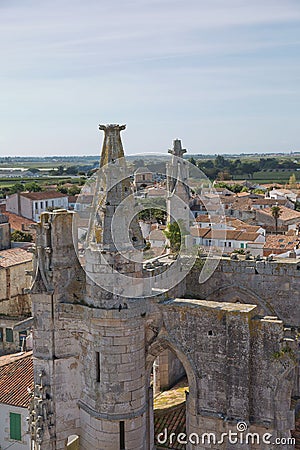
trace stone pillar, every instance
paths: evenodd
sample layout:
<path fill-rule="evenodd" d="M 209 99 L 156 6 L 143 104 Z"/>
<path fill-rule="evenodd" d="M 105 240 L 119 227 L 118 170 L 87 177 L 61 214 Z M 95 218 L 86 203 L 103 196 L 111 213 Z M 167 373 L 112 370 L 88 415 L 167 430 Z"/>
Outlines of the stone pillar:
<path fill-rule="evenodd" d="M 82 450 L 98 449 L 109 450 L 119 449 L 120 442 L 123 426 L 125 446 L 126 450 L 138 450 L 143 449 L 146 441 L 147 415 L 145 383 L 145 350 L 144 324 L 141 315 L 144 309 L 143 301 L 136 302 L 128 300 L 128 309 L 119 309 L 103 310 L 97 309 L 91 310 L 91 334 L 83 343 L 82 351 L 83 375 L 83 382 L 84 390 L 80 401 L 81 433 L 81 442 Z"/>
<path fill-rule="evenodd" d="M 34 320 L 33 325 L 33 346 L 35 387 L 32 411 L 32 428 L 36 449 L 40 445 L 43 450 L 64 449 L 65 439 L 71 434 L 79 434 L 79 410 L 77 404 L 79 399 L 80 385 L 79 349 L 78 344 L 78 331 L 82 329 L 80 320 L 71 313 L 67 321 L 61 318 L 61 307 L 63 303 L 72 304 L 82 301 L 85 282 L 84 273 L 79 265 L 73 244 L 72 235 L 72 220 L 73 214 L 64 210 L 58 210 L 52 213 L 45 213 L 41 215 L 41 222 L 37 224 L 36 252 L 33 285 L 31 290 L 32 306 Z M 35 421 L 36 416 L 40 416 L 39 422 Z M 39 410 L 42 403 L 42 411 Z"/>

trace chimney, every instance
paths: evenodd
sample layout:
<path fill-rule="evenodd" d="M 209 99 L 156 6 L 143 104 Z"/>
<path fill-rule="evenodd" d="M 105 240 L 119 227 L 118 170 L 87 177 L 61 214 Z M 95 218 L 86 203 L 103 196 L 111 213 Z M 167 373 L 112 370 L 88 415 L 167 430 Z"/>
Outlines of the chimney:
<path fill-rule="evenodd" d="M 21 215 L 21 203 L 20 192 L 17 192 L 17 215 Z"/>

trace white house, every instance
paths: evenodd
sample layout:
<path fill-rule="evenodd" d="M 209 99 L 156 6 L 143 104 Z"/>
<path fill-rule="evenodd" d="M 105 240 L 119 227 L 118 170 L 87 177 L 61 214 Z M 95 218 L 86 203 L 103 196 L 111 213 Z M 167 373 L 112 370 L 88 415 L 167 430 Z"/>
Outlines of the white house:
<path fill-rule="evenodd" d="M 47 211 L 48 208 L 55 209 L 68 209 L 68 196 L 56 191 L 52 191 L 34 192 L 24 192 L 13 194 L 7 198 L 6 206 L 6 210 L 8 211 L 32 220 L 36 222 L 40 219 L 41 213 Z"/>
<path fill-rule="evenodd" d="M 149 235 L 149 241 L 151 245 L 151 247 L 161 248 L 165 247 L 166 243 L 166 237 L 161 229 L 155 229 L 151 231 Z"/>
<path fill-rule="evenodd" d="M 237 249 L 244 250 L 252 248 L 255 254 L 262 254 L 262 248 L 265 241 L 265 236 L 257 232 L 245 231 L 241 230 L 219 229 L 204 228 L 196 227 L 191 227 L 191 234 L 193 237 L 193 244 L 205 247 L 209 247 L 222 248 L 226 251 L 232 252 Z"/>
<path fill-rule="evenodd" d="M 293 202 L 294 203 L 300 199 L 299 195 L 300 194 L 292 191 L 293 190 L 285 189 L 274 189 L 270 191 L 269 192 L 269 197 L 276 200 L 282 200 L 287 199 Z"/>
<path fill-rule="evenodd" d="M 34 379 L 33 374 L 33 369 L 32 352 L 12 354 L 0 357 L 0 448 L 4 450 L 9 448 L 12 450 L 28 450 L 30 446 L 29 434 L 27 432 L 29 423 L 25 420 L 28 415 L 28 408 L 30 401 L 30 396 L 29 392 L 32 388 Z"/>

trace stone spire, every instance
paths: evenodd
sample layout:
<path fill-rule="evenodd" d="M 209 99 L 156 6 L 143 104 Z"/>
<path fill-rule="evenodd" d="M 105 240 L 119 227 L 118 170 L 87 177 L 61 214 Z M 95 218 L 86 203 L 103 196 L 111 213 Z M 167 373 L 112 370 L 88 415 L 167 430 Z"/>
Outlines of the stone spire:
<path fill-rule="evenodd" d="M 130 289 L 130 296 L 141 296 L 145 290 L 142 278 L 142 250 L 145 246 L 138 220 L 131 183 L 131 174 L 127 167 L 120 135 L 120 130 L 125 129 L 125 125 L 100 125 L 99 129 L 105 132 L 100 164 L 100 168 L 95 175 L 91 189 L 93 193 L 93 203 L 90 211 L 89 226 L 85 251 L 85 269 L 87 276 L 87 290 L 95 282 L 99 287 L 98 305 L 111 308 L 118 299 L 110 296 L 127 295 Z M 88 295 L 89 301 L 96 301 L 92 295 Z M 140 286 L 134 285 L 138 277 Z M 126 282 L 128 287 L 123 287 Z M 107 296 L 104 291 L 108 292 Z"/>
<path fill-rule="evenodd" d="M 95 194 L 94 215 L 91 219 L 95 220 L 92 233 L 92 240 L 98 244 L 102 244 L 102 250 L 109 251 L 116 251 L 116 243 L 119 248 L 128 246 L 130 242 L 126 242 L 126 237 L 129 237 L 134 248 L 144 248 L 144 243 L 138 222 L 136 217 L 129 223 L 130 219 L 130 215 L 133 210 L 133 198 L 129 197 L 132 192 L 131 186 L 130 175 L 127 169 L 122 142 L 121 140 L 120 131 L 125 129 L 127 125 L 108 124 L 110 125 L 100 125 L 99 129 L 105 132 L 100 163 L 100 171 L 98 177 Z M 112 235 L 112 222 L 117 209 L 122 204 L 124 204 L 124 214 L 119 214 L 121 215 L 115 235 Z"/>
<path fill-rule="evenodd" d="M 187 182 L 188 178 L 188 166 L 186 162 L 183 158 L 183 155 L 188 151 L 182 148 L 181 141 L 182 140 L 176 139 L 173 142 L 173 148 L 167 151 L 172 155 L 171 162 L 167 163 L 167 179 L 168 195 L 170 196 L 174 194 L 178 195 L 181 191 L 180 198 L 184 192 L 184 198 L 181 198 L 185 201 L 188 201 L 189 197 L 189 191 Z"/>
<path fill-rule="evenodd" d="M 120 132 L 126 128 L 126 125 L 111 124 L 103 125 L 99 124 L 99 129 L 105 132 L 104 138 L 101 157 L 100 162 L 100 167 L 110 163 L 114 163 L 116 159 L 124 157 L 124 152 L 120 134 Z"/>
<path fill-rule="evenodd" d="M 178 157 L 182 158 L 183 156 L 187 151 L 187 150 L 182 148 L 181 141 L 182 140 L 176 139 L 173 142 L 173 148 L 168 150 L 168 152 L 177 157 Z"/>
<path fill-rule="evenodd" d="M 189 228 L 189 201 L 190 195 L 188 181 L 189 173 L 187 161 L 183 159 L 183 155 L 188 151 L 182 148 L 181 141 L 182 140 L 176 139 L 173 142 L 173 148 L 167 151 L 172 155 L 171 161 L 166 164 L 167 188 L 168 193 L 167 200 L 167 208 L 168 224 L 176 220 L 182 220 L 187 231 Z"/>

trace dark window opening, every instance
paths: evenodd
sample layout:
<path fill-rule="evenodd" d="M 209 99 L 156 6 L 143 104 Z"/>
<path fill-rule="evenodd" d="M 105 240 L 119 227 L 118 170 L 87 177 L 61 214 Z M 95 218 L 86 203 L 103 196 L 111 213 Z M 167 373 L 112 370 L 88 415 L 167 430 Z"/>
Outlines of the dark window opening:
<path fill-rule="evenodd" d="M 99 382 L 100 382 L 100 352 L 96 352 L 96 381 Z"/>
<path fill-rule="evenodd" d="M 13 341 L 13 329 L 11 328 L 6 328 L 6 342 L 12 343 Z"/>
<path fill-rule="evenodd" d="M 125 425 L 124 421 L 120 421 L 119 426 L 120 442 L 120 450 L 125 450 Z"/>
<path fill-rule="evenodd" d="M 19 346 L 22 348 L 26 342 L 27 332 L 28 331 L 22 331 L 20 332 L 19 333 Z"/>

